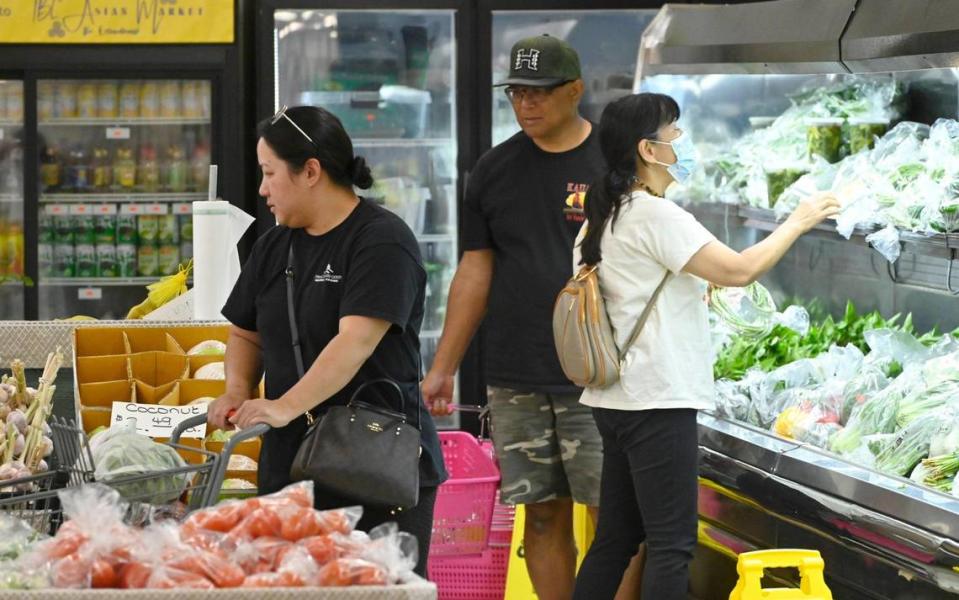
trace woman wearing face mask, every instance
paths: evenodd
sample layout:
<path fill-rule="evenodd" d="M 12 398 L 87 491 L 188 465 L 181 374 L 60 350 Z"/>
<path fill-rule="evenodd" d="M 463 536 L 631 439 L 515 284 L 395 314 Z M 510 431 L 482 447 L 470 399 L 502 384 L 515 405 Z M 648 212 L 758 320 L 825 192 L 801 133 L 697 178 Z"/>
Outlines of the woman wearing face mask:
<path fill-rule="evenodd" d="M 642 541 L 646 543 L 646 562 L 642 584 L 642 598 L 653 600 L 687 599 L 688 565 L 697 541 L 697 410 L 713 407 L 713 384 L 706 296 L 708 282 L 720 286 L 746 286 L 771 269 L 802 234 L 838 211 L 838 202 L 829 195 L 806 199 L 771 236 L 740 253 L 719 242 L 692 215 L 663 197 L 668 186 L 686 182 L 695 167 L 695 151 L 688 134 L 676 126 L 681 113 L 674 99 L 660 94 L 638 94 L 622 98 L 605 108 L 599 126 L 600 144 L 608 169 L 601 181 L 594 182 L 585 199 L 586 221 L 574 249 L 574 271 L 585 265 L 599 265 L 598 276 L 617 344 L 621 348 L 660 283 L 669 275 L 642 331 L 627 353 L 619 381 L 606 389 L 586 388 L 580 401 L 591 407 L 605 446 L 597 534 L 579 573 L 574 599 L 612 599 L 628 563 Z"/>

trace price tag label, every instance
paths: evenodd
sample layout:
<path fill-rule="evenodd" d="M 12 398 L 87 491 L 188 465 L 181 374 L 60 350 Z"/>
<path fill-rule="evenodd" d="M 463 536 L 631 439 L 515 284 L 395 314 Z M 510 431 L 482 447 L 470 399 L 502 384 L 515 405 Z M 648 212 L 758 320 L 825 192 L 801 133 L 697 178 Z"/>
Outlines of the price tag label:
<path fill-rule="evenodd" d="M 167 206 L 160 204 L 149 204 L 144 207 L 145 214 L 156 215 L 163 215 L 167 214 Z"/>
<path fill-rule="evenodd" d="M 106 139 L 115 140 L 130 140 L 130 127 L 106 127 L 105 134 Z"/>
<path fill-rule="evenodd" d="M 135 215 L 144 213 L 142 205 L 136 204 L 124 204 L 121 209 L 121 214 L 128 215 Z"/>
<path fill-rule="evenodd" d="M 123 402 L 113 402 L 111 418 L 111 426 L 118 426 L 130 419 L 135 420 L 137 433 L 154 438 L 169 438 L 176 427 L 185 420 L 200 415 L 206 414 L 208 405 L 202 404 L 183 406 L 169 406 Z M 203 439 L 206 434 L 206 422 L 202 425 L 186 430 L 181 437 Z"/>
<path fill-rule="evenodd" d="M 182 215 L 188 215 L 192 214 L 192 203 L 174 203 L 172 209 L 173 207 L 173 214 Z"/>
<path fill-rule="evenodd" d="M 102 300 L 102 288 L 96 287 L 87 287 L 78 289 L 78 300 Z"/>
<path fill-rule="evenodd" d="M 48 215 L 58 216 L 67 215 L 69 214 L 69 205 L 59 204 L 54 204 L 52 205 L 47 205 L 46 210 Z"/>
<path fill-rule="evenodd" d="M 95 214 L 102 215 L 114 215 L 117 213 L 117 209 L 116 205 L 112 204 L 99 204 L 94 207 Z"/>
<path fill-rule="evenodd" d="M 74 215 L 85 215 L 93 213 L 93 206 L 86 204 L 76 204 L 71 206 L 70 213 Z"/>

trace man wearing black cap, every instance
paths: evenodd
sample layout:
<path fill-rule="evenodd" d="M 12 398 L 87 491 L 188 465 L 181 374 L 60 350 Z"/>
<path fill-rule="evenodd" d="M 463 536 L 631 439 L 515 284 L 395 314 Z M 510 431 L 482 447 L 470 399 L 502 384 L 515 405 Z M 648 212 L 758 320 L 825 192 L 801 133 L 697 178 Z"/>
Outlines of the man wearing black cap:
<path fill-rule="evenodd" d="M 423 396 L 435 414 L 449 414 L 455 373 L 476 330 L 486 315 L 488 403 L 492 422 L 492 435 L 502 473 L 501 498 L 505 503 L 526 505 L 524 544 L 530 577 L 540 600 L 566 600 L 572 596 L 576 555 L 572 527 L 573 501 L 595 508 L 598 504 L 603 445 L 589 408 L 578 403 L 582 390 L 568 380 L 561 369 L 553 341 L 551 318 L 555 297 L 570 276 L 573 242 L 584 220 L 583 201 L 588 185 L 606 170 L 592 124 L 578 114 L 578 105 L 585 91 L 576 50 L 558 38 L 543 35 L 520 40 L 511 49 L 509 78 L 501 82 L 522 131 L 481 156 L 468 182 L 464 209 L 463 246 L 465 251 L 450 289 L 446 321 L 434 362 L 423 383 Z"/>

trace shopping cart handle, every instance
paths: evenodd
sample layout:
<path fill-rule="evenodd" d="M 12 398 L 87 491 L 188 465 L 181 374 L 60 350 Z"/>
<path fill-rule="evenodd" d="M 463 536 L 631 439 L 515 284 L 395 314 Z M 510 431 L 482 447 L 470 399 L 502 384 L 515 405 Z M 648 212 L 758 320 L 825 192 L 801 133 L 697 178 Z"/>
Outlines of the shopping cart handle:
<path fill-rule="evenodd" d="M 170 442 L 175 444 L 179 443 L 181 435 L 186 431 L 192 428 L 204 425 L 207 421 L 207 416 L 205 413 L 191 417 L 180 422 L 174 429 L 170 436 Z"/>

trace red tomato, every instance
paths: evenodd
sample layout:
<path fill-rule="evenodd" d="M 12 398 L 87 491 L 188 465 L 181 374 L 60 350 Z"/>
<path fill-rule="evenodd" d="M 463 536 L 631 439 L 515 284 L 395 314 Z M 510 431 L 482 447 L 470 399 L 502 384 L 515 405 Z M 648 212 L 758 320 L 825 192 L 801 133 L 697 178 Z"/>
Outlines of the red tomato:
<path fill-rule="evenodd" d="M 153 569 L 144 564 L 134 562 L 125 564 L 120 568 L 118 576 L 119 583 L 119 587 L 130 589 L 142 589 L 146 587 L 153 573 Z"/>
<path fill-rule="evenodd" d="M 179 559 L 168 562 L 166 566 L 200 575 L 212 581 L 215 586 L 221 588 L 229 588 L 241 586 L 246 575 L 239 566 L 213 553 L 200 551 L 183 556 Z"/>
<path fill-rule="evenodd" d="M 273 538 L 261 538 L 239 546 L 234 557 L 242 570 L 248 575 L 273 572 L 279 564 L 280 559 L 292 545 L 284 540 Z"/>
<path fill-rule="evenodd" d="M 356 585 L 385 585 L 387 581 L 387 575 L 384 569 L 375 564 L 361 559 L 349 558 L 342 558 L 329 563 L 320 569 L 319 576 L 319 585 L 327 587 L 342 587 Z"/>
<path fill-rule="evenodd" d="M 304 582 L 298 575 L 285 571 L 277 573 L 266 573 L 247 576 L 242 587 L 263 588 L 304 587 Z"/>
<path fill-rule="evenodd" d="M 43 551 L 49 559 L 58 559 L 74 554 L 88 541 L 88 537 L 79 531 L 72 521 L 67 521 L 59 530 L 56 536 L 52 539 L 45 542 Z"/>
<path fill-rule="evenodd" d="M 252 512 L 252 507 L 244 502 L 225 502 L 216 506 L 192 513 L 185 521 L 182 529 L 189 534 L 197 530 L 203 530 L 216 531 L 224 533 L 231 531 L 240 521 Z"/>
<path fill-rule="evenodd" d="M 112 588 L 117 586 L 118 582 L 118 577 L 112 565 L 107 561 L 101 558 L 93 561 L 91 571 L 91 587 L 96 588 Z"/>
<path fill-rule="evenodd" d="M 149 587 L 157 589 L 215 589 L 214 584 L 204 576 L 194 573 L 172 568 L 162 568 L 153 574 L 149 582 Z"/>
<path fill-rule="evenodd" d="M 61 588 L 86 588 L 90 587 L 91 575 L 91 562 L 81 558 L 76 554 L 72 554 L 57 561 L 53 567 L 52 578 L 54 587 Z"/>

